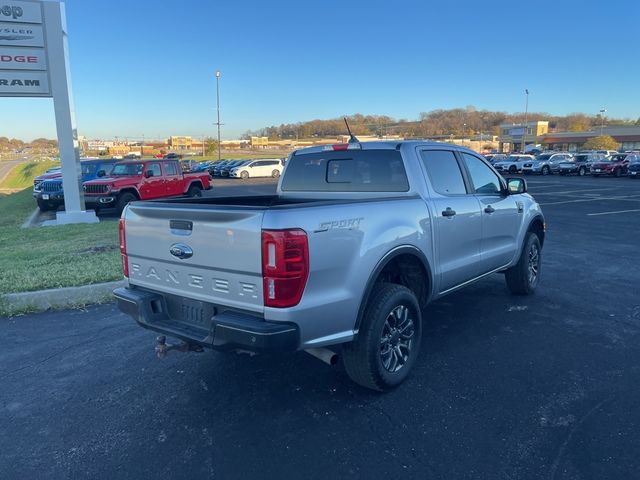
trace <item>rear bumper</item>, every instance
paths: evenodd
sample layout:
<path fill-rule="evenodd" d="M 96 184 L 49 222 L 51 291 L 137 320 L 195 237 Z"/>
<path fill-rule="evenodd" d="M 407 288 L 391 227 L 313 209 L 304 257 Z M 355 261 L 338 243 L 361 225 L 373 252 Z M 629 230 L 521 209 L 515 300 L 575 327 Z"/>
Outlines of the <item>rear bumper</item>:
<path fill-rule="evenodd" d="M 137 288 L 119 288 L 113 291 L 120 310 L 134 318 L 139 325 L 145 328 L 209 348 L 223 350 L 243 349 L 253 351 L 296 351 L 300 344 L 300 333 L 297 325 L 289 323 L 280 323 L 268 322 L 259 317 L 220 306 L 208 305 L 203 310 L 210 311 L 212 315 L 199 316 L 197 322 L 187 322 L 170 316 L 171 309 L 168 302 L 176 301 L 161 294 Z"/>

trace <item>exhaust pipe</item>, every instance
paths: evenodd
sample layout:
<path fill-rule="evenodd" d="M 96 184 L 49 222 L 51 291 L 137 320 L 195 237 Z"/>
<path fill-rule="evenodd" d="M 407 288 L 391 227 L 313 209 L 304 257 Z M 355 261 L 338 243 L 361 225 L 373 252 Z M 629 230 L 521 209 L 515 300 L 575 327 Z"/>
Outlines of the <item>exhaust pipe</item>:
<path fill-rule="evenodd" d="M 338 360 L 338 354 L 331 350 L 326 348 L 310 348 L 303 351 L 313 356 L 327 364 L 333 366 L 337 364 Z"/>

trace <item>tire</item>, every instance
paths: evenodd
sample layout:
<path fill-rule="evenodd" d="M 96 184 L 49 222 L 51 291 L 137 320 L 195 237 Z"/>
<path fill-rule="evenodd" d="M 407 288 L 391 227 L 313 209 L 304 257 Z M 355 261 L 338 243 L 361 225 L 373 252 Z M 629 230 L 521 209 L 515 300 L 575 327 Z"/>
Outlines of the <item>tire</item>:
<path fill-rule="evenodd" d="M 419 353 L 422 331 L 422 321 L 420 309 L 417 299 L 413 292 L 404 286 L 390 283 L 381 283 L 375 287 L 366 306 L 358 335 L 355 340 L 343 347 L 343 362 L 346 372 L 353 381 L 363 387 L 379 391 L 387 391 L 398 386 L 406 379 L 415 363 Z M 396 352 L 400 352 L 403 362 L 399 362 Z M 405 329 L 404 336 L 399 327 Z M 383 354 L 384 349 L 387 353 Z"/>
<path fill-rule="evenodd" d="M 539 282 L 541 259 L 541 246 L 538 236 L 532 232 L 528 232 L 525 241 L 524 246 L 517 264 L 510 268 L 505 273 L 505 277 L 507 285 L 511 293 L 515 295 L 528 295 L 533 293 Z"/>
<path fill-rule="evenodd" d="M 195 185 L 191 185 L 188 190 L 187 192 L 187 196 L 190 197 L 202 197 L 202 190 L 199 186 Z"/>
<path fill-rule="evenodd" d="M 541 174 L 544 176 L 546 176 L 550 174 L 551 172 L 548 166 L 544 166 L 542 169 Z"/>
<path fill-rule="evenodd" d="M 40 199 L 38 199 L 37 202 L 38 207 L 41 213 L 42 212 L 47 212 L 53 210 L 52 206 L 47 202 Z"/>
<path fill-rule="evenodd" d="M 278 178 L 280 175 L 280 171 L 278 170 L 273 170 L 271 176 L 273 178 Z"/>
<path fill-rule="evenodd" d="M 517 167 L 513 165 L 509 167 L 508 171 L 510 174 L 514 174 L 517 173 Z"/>
<path fill-rule="evenodd" d="M 621 177 L 622 173 L 622 171 L 619 167 L 618 169 L 615 169 L 614 173 L 615 177 Z"/>
<path fill-rule="evenodd" d="M 585 176 L 586 174 L 586 169 L 584 167 L 580 167 L 578 171 L 578 175 L 581 176 Z"/>
<path fill-rule="evenodd" d="M 240 175 L 241 179 L 245 180 L 249 178 L 249 173 L 246 171 L 242 171 Z"/>
<path fill-rule="evenodd" d="M 137 200 L 137 197 L 133 194 L 129 192 L 124 192 L 118 196 L 116 207 L 118 214 L 121 215 L 124 209 L 127 205 L 129 202 Z"/>

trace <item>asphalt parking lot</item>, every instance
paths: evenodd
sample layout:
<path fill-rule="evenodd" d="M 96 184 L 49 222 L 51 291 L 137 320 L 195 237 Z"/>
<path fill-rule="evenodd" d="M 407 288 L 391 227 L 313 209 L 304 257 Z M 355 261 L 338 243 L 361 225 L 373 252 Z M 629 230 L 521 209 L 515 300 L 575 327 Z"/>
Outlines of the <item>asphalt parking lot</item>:
<path fill-rule="evenodd" d="M 426 311 L 422 354 L 411 378 L 395 391 L 381 396 L 353 385 L 339 367 L 330 367 L 304 353 L 253 357 L 215 353 L 175 354 L 160 362 L 153 353 L 154 334 L 140 328 L 110 305 L 75 311 L 53 312 L 0 320 L 3 341 L 0 360 L 0 478 L 320 478 L 539 479 L 628 479 L 640 476 L 640 276 L 640 182 L 629 179 L 561 177 L 529 177 L 529 190 L 543 206 L 548 226 L 541 283 L 535 296 L 511 297 L 498 274 L 429 306 Z"/>

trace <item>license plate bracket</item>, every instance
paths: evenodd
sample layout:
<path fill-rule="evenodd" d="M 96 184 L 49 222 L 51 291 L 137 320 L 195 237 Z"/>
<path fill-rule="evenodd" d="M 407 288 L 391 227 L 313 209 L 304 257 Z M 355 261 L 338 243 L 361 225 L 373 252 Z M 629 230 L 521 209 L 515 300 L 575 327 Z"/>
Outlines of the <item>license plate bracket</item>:
<path fill-rule="evenodd" d="M 174 298 L 166 301 L 169 312 L 169 316 L 174 320 L 180 323 L 186 324 L 209 331 L 213 323 L 212 317 L 216 314 L 216 310 L 215 306 L 209 303 L 186 298 Z"/>

